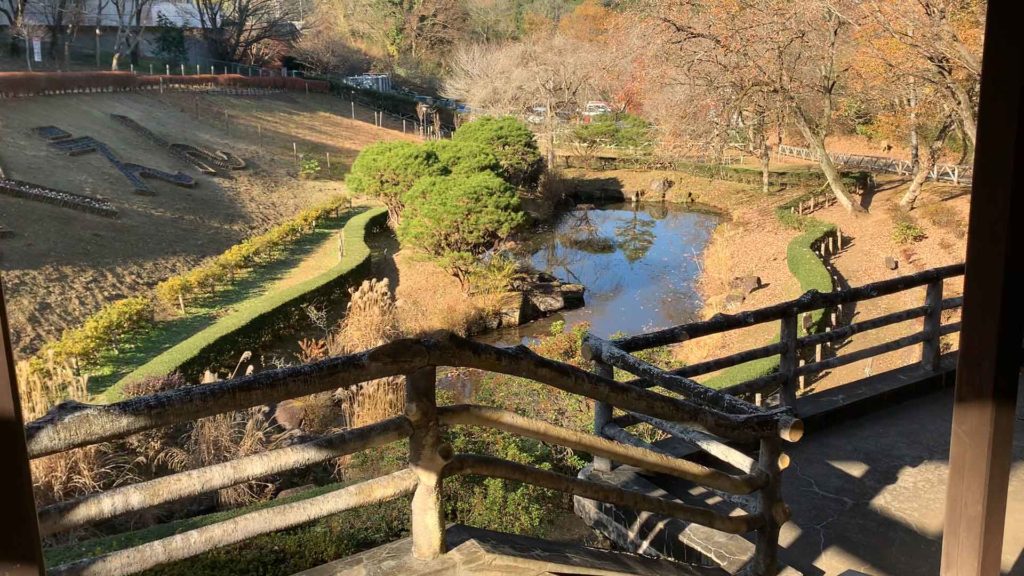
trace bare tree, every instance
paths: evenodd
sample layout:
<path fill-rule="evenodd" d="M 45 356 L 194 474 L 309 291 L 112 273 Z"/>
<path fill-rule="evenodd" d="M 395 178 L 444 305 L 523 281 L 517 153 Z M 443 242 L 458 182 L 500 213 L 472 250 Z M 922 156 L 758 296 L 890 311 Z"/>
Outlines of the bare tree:
<path fill-rule="evenodd" d="M 917 83 L 934 85 L 940 90 L 956 117 L 958 128 L 972 147 L 975 143 L 978 90 L 980 86 L 981 62 L 981 48 L 983 39 L 985 3 L 971 0 L 871 0 L 860 4 L 862 12 L 869 18 L 874 28 L 899 44 L 909 55 L 922 64 L 905 82 L 913 78 Z"/>
<path fill-rule="evenodd" d="M 0 0 L 0 14 L 8 24 L 10 33 L 8 51 L 10 56 L 14 57 L 18 55 L 19 51 L 18 39 L 23 37 L 20 32 L 24 23 L 24 16 L 27 0 Z M 28 50 L 26 39 L 26 53 Z M 30 63 L 28 68 L 31 69 Z"/>
<path fill-rule="evenodd" d="M 850 211 L 863 211 L 846 190 L 839 172 L 826 151 L 825 141 L 831 132 L 836 100 L 845 69 L 843 35 L 849 24 L 834 2 L 813 0 L 796 4 L 787 0 L 672 0 L 668 2 L 655 2 L 647 7 L 649 19 L 660 24 L 651 34 L 661 36 L 661 45 L 681 59 L 684 75 L 691 75 L 690 81 L 710 103 L 713 121 L 730 130 L 747 115 L 752 119 L 751 140 L 759 149 L 764 175 L 766 170 L 768 119 L 783 112 L 790 118 L 818 158 L 819 165 L 839 203 Z"/>
<path fill-rule="evenodd" d="M 565 110 L 574 112 L 597 93 L 594 81 L 596 66 L 594 47 L 556 33 L 532 36 L 529 41 L 509 43 L 496 46 L 477 44 L 459 47 L 450 64 L 452 71 L 446 79 L 443 94 L 467 102 L 474 110 L 493 115 L 521 115 L 529 108 L 543 105 L 545 112 L 549 160 L 554 152 L 554 138 L 556 114 Z"/>
<path fill-rule="evenodd" d="M 109 0 L 115 10 L 117 31 L 115 37 L 114 50 L 111 62 L 111 70 L 118 70 L 122 60 L 126 55 L 134 59 L 137 58 L 137 51 L 146 30 L 146 20 L 145 16 L 152 0 Z"/>
<path fill-rule="evenodd" d="M 296 29 L 292 23 L 296 18 L 291 9 L 277 0 L 193 0 L 193 4 L 203 37 L 215 55 L 220 59 L 230 61 L 240 61 L 251 55 L 262 43 L 278 41 L 283 42 L 295 38 Z"/>

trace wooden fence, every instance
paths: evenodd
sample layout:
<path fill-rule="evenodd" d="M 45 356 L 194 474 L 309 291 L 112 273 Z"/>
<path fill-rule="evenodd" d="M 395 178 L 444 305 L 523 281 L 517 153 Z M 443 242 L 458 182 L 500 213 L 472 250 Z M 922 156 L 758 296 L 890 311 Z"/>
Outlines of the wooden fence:
<path fill-rule="evenodd" d="M 354 508 L 412 494 L 413 555 L 426 560 L 445 554 L 442 484 L 446 477 L 471 474 L 522 482 L 639 511 L 648 511 L 734 534 L 756 533 L 756 551 L 748 573 L 771 576 L 777 573 L 778 533 L 790 515 L 781 493 L 782 472 L 790 461 L 782 450 L 782 441 L 795 442 L 803 435 L 803 423 L 793 412 L 802 377 L 909 346 L 923 344 L 921 367 L 927 372 L 938 372 L 941 336 L 959 331 L 960 322 L 942 325 L 942 311 L 962 306 L 962 297 L 943 298 L 943 281 L 963 275 L 964 265 L 954 265 L 831 293 L 808 292 L 796 299 L 764 308 L 615 340 L 586 336 L 583 353 L 595 364 L 592 372 L 539 356 L 526 347 L 500 348 L 445 334 L 428 339 L 404 339 L 363 352 L 210 384 L 181 388 L 108 405 L 62 404 L 25 428 L 30 458 L 38 458 L 160 427 L 404 374 L 407 400 L 404 415 L 294 445 L 58 503 L 38 511 L 42 535 L 53 534 L 409 438 L 409 468 L 302 501 L 258 511 L 140 545 L 51 568 L 51 574 L 129 574 Z M 728 514 L 482 455 L 457 454 L 441 440 L 440 427 L 453 425 L 488 427 L 593 454 L 596 470 L 609 470 L 613 461 L 688 480 L 740 505 L 742 513 Z M 525 378 L 595 400 L 594 434 L 585 434 L 495 408 L 476 405 L 437 406 L 436 366 L 466 367 Z M 631 353 L 766 322 L 779 322 L 779 342 L 665 372 Z M 800 336 L 800 318 L 820 312 L 842 316 L 842 306 L 925 286 L 924 305 Z M 689 378 L 772 355 L 780 358 L 778 371 L 719 391 L 702 386 Z M 663 453 L 632 434 L 628 428 L 644 422 L 693 445 L 726 465 L 722 469 Z M 842 355 L 825 355 L 822 350 L 855 334 L 922 317 L 921 331 Z M 614 367 L 636 377 L 625 382 L 613 379 Z M 757 443 L 756 454 L 738 450 L 734 445 Z M 765 397 L 764 407 L 745 398 Z"/>
<path fill-rule="evenodd" d="M 829 155 L 835 163 L 846 168 L 853 168 L 876 172 L 882 172 L 900 175 L 912 176 L 914 172 L 913 164 L 909 161 L 888 157 L 835 153 Z M 930 172 L 930 179 L 934 181 L 942 181 L 951 182 L 955 184 L 970 183 L 973 175 L 973 168 L 969 166 L 948 164 L 936 164 Z M 777 151 L 779 155 L 799 158 L 815 162 L 819 160 L 818 156 L 814 151 L 804 148 L 785 145 L 779 145 Z"/>
<path fill-rule="evenodd" d="M 408 438 L 410 468 L 313 498 L 247 514 L 145 544 L 51 568 L 50 574 L 129 574 L 343 511 L 412 493 L 412 551 L 417 558 L 430 559 L 445 553 L 442 486 L 444 478 L 467 473 L 522 482 L 628 508 L 653 512 L 735 534 L 758 532 L 758 551 L 751 574 L 775 575 L 779 526 L 788 519 L 788 510 L 781 498 L 782 441 L 797 441 L 802 434 L 802 424 L 787 408 L 764 409 L 674 375 L 644 371 L 655 379 L 641 385 L 614 381 L 608 371 L 593 373 L 537 355 L 525 347 L 498 348 L 447 335 L 429 339 L 396 341 L 365 352 L 212 384 L 187 387 L 108 405 L 63 404 L 25 428 L 31 459 L 128 436 L 146 430 L 398 375 L 405 375 L 407 402 L 404 415 L 303 443 L 113 489 L 39 510 L 41 534 L 52 534 Z M 498 409 L 473 405 L 438 406 L 436 400 L 436 366 L 468 367 L 527 378 L 662 422 L 699 436 L 709 453 L 729 450 L 725 443 L 706 434 L 737 442 L 760 441 L 761 455 L 738 474 L 595 435 L 581 433 Z M 692 481 L 726 496 L 757 498 L 756 508 L 740 515 L 731 515 L 486 456 L 456 453 L 441 441 L 440 428 L 452 424 L 490 427 Z M 657 385 L 686 393 L 682 399 L 647 389 Z"/>

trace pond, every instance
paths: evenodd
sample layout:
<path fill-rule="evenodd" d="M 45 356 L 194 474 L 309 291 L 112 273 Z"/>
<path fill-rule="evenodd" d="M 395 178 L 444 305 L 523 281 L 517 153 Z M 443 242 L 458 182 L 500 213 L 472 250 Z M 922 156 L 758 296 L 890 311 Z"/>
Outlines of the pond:
<path fill-rule="evenodd" d="M 697 288 L 701 272 L 702 254 L 722 217 L 709 211 L 694 210 L 687 206 L 662 203 L 643 203 L 638 205 L 618 204 L 567 211 L 545 229 L 538 231 L 524 246 L 524 255 L 539 270 L 547 272 L 564 281 L 586 286 L 585 307 L 556 314 L 540 321 L 487 335 L 480 339 L 494 343 L 513 344 L 527 338 L 548 332 L 553 321 L 564 321 L 568 327 L 584 321 L 590 323 L 592 332 L 604 338 L 616 333 L 635 334 L 697 320 L 703 303 Z"/>

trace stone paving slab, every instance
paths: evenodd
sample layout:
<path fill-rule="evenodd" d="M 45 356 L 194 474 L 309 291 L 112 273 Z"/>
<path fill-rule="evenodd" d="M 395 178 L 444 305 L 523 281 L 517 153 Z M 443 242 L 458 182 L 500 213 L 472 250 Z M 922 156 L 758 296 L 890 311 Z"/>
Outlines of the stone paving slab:
<path fill-rule="evenodd" d="M 359 554 L 302 572 L 295 576 L 438 576 L 442 575 L 465 576 L 541 576 L 549 574 L 566 575 L 613 576 L 725 576 L 719 569 L 691 567 L 679 563 L 628 554 L 495 532 L 459 525 L 449 527 L 447 534 L 449 552 L 434 561 L 415 560 L 411 555 L 411 540 L 405 539 L 375 548 Z"/>
<path fill-rule="evenodd" d="M 807 576 L 861 573 L 877 576 L 932 576 L 939 573 L 953 392 L 947 389 L 877 410 L 872 414 L 810 433 L 799 443 L 786 448 L 793 462 L 784 474 L 784 498 L 793 511 L 792 520 L 783 528 L 780 540 L 786 551 L 786 559 Z M 1002 564 L 1003 573 L 1024 576 L 1024 406 L 1018 407 Z"/>

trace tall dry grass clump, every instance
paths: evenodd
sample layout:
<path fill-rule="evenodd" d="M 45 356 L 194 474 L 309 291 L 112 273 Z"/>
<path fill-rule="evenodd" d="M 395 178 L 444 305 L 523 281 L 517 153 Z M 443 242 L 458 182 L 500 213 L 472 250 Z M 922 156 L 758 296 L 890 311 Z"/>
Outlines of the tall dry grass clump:
<path fill-rule="evenodd" d="M 17 363 L 16 370 L 23 419 L 27 422 L 40 418 L 51 408 L 63 401 L 68 400 L 84 401 L 88 396 L 87 388 L 88 377 L 77 374 L 73 367 L 56 360 L 52 351 L 44 357 L 37 357 L 30 360 L 24 360 Z"/>
<path fill-rule="evenodd" d="M 329 339 L 328 350 L 331 355 L 349 354 L 390 342 L 402 336 L 398 310 L 387 279 L 378 280 L 372 279 L 362 283 L 358 289 L 350 290 L 350 298 L 345 317 L 338 329 Z M 357 427 L 373 423 L 400 414 L 404 411 L 405 397 L 404 377 L 392 377 L 366 382 L 354 387 L 338 390 L 335 394 L 335 400 L 341 402 L 346 424 L 350 427 Z"/>
<path fill-rule="evenodd" d="M 403 250 L 395 255 L 401 274 L 401 280 L 397 289 L 399 324 L 404 335 L 412 337 L 422 336 L 440 330 L 445 330 L 464 336 L 468 334 L 471 328 L 481 323 L 486 313 L 476 300 L 466 295 L 455 278 L 445 272 L 435 263 L 417 258 Z"/>

